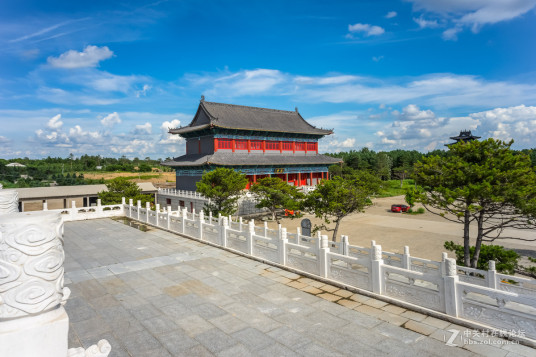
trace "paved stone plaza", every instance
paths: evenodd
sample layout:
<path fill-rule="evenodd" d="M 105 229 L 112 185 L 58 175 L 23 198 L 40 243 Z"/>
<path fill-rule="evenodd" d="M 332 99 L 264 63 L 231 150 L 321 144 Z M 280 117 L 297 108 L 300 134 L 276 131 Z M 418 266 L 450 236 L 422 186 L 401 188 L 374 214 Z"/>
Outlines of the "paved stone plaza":
<path fill-rule="evenodd" d="M 463 344 L 458 338 L 455 342 L 459 347 L 446 347 L 445 342 L 452 334 L 449 330 L 455 329 L 465 333 L 466 328 L 433 318 L 313 280 L 157 229 L 143 232 L 109 219 L 65 223 L 65 283 L 73 292 L 66 306 L 70 320 L 69 347 L 87 347 L 104 337 L 112 346 L 111 356 L 260 356 L 434 356 L 534 356 L 535 350 L 520 345 L 510 344 L 499 347 L 481 344 Z"/>

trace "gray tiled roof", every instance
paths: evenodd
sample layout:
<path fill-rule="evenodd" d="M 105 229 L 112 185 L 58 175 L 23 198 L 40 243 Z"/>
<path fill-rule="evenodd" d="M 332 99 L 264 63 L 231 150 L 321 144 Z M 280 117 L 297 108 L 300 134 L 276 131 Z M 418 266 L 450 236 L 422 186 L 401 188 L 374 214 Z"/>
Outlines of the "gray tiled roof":
<path fill-rule="evenodd" d="M 206 154 L 184 155 L 162 163 L 163 165 L 175 167 L 198 166 L 213 164 L 214 165 L 230 166 L 245 165 L 300 165 L 323 164 L 337 164 L 342 160 L 323 155 L 276 155 L 270 154 L 266 155 L 260 154 L 248 154 L 220 152 L 219 151 L 213 154 Z"/>
<path fill-rule="evenodd" d="M 332 130 L 329 130 L 317 128 L 305 121 L 298 111 L 288 111 L 238 105 L 201 101 L 196 115 L 190 124 L 186 127 L 175 129 L 171 129 L 170 133 L 180 134 L 202 129 L 208 126 L 233 129 L 254 130 L 273 132 L 294 133 L 320 135 L 327 135 L 332 134 Z"/>

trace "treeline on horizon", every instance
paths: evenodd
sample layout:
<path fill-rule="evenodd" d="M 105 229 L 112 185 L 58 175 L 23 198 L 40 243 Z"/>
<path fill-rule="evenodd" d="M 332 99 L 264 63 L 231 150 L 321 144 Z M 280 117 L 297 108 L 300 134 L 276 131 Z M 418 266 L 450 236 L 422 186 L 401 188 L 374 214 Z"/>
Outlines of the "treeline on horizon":
<path fill-rule="evenodd" d="M 383 180 L 399 179 L 403 179 L 411 177 L 414 164 L 419 161 L 424 157 L 435 156 L 449 156 L 449 150 L 436 150 L 424 153 L 414 150 L 403 150 L 399 149 L 385 152 L 384 151 L 376 152 L 365 147 L 358 151 L 354 150 L 350 151 L 326 154 L 332 157 L 343 159 L 343 165 L 333 165 L 329 168 L 331 173 L 337 175 L 341 175 L 349 173 L 353 170 L 365 170 L 374 173 Z M 524 154 L 529 156 L 534 168 L 536 165 L 536 148 L 531 149 L 513 150 L 516 154 Z"/>
<path fill-rule="evenodd" d="M 0 158 L 0 182 L 6 187 L 39 187 L 48 186 L 54 182 L 58 185 L 78 185 L 104 183 L 104 180 L 93 180 L 84 178 L 83 172 L 151 172 L 153 168 L 163 171 L 172 171 L 173 169 L 159 164 L 164 160 L 147 157 L 143 159 L 137 158 L 130 159 L 124 156 L 117 158 L 110 158 L 99 156 L 83 155 L 77 158 L 72 154 L 65 158 L 55 157 L 49 157 L 41 159 L 17 158 L 7 160 Z M 435 150 L 424 154 L 415 150 L 398 150 L 376 152 L 365 147 L 360 150 L 351 150 L 346 152 L 330 153 L 325 155 L 343 159 L 343 165 L 334 165 L 329 168 L 331 173 L 337 175 L 349 173 L 353 170 L 366 170 L 374 173 L 383 180 L 400 179 L 410 178 L 413 170 L 413 165 L 423 157 L 449 155 L 449 150 Z M 536 148 L 531 149 L 514 150 L 515 153 L 521 153 L 529 156 L 534 168 L 536 164 Z M 25 167 L 7 167 L 8 163 L 17 163 L 25 165 Z"/>
<path fill-rule="evenodd" d="M 171 169 L 160 165 L 161 159 L 154 160 L 148 157 L 144 159 L 137 158 L 129 159 L 124 156 L 120 158 L 108 158 L 97 156 L 83 155 L 77 158 L 72 154 L 66 158 L 54 157 L 56 158 L 49 157 L 41 159 L 17 158 L 8 160 L 0 159 L 0 181 L 6 188 L 11 187 L 45 187 L 55 182 L 58 186 L 69 185 L 80 185 L 104 183 L 104 180 L 95 180 L 84 178 L 83 172 L 151 172 L 155 167 L 161 171 L 171 171 Z M 18 163 L 26 166 L 24 167 L 8 167 L 8 163 Z"/>

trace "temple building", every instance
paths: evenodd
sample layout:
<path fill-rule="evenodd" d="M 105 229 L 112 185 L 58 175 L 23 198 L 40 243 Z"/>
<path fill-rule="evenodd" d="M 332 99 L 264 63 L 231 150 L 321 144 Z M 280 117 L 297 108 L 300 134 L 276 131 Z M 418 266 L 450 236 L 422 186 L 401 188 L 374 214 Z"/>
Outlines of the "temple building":
<path fill-rule="evenodd" d="M 460 131 L 460 133 L 458 136 L 450 137 L 451 140 L 455 140 L 455 142 L 453 143 L 445 144 L 445 146 L 448 146 L 453 145 L 461 141 L 466 142 L 468 142 L 479 139 L 482 137 L 472 135 L 471 131 L 469 130 L 463 130 L 465 131 Z"/>
<path fill-rule="evenodd" d="M 290 111 L 208 102 L 202 97 L 196 113 L 191 123 L 187 126 L 169 130 L 170 133 L 178 135 L 186 139 L 186 154 L 162 164 L 176 169 L 176 189 L 196 191 L 196 183 L 200 180 L 203 173 L 219 167 L 229 167 L 246 174 L 249 181 L 247 188 L 258 180 L 265 177 L 278 177 L 295 186 L 315 185 L 322 179 L 328 179 L 328 166 L 342 162 L 342 160 L 318 154 L 318 140 L 324 136 L 332 134 L 332 130 L 320 129 L 306 122 L 297 110 Z"/>

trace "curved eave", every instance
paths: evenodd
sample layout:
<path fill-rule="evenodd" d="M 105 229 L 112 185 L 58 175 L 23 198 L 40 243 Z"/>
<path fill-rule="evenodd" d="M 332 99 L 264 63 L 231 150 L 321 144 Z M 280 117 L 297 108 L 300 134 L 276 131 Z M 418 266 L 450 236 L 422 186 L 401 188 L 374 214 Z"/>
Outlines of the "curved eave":
<path fill-rule="evenodd" d="M 198 126 L 192 127 L 187 127 L 175 129 L 170 129 L 169 133 L 178 135 L 191 133 L 209 128 L 219 128 L 223 129 L 234 130 L 253 131 L 271 133 L 269 132 L 278 133 L 286 133 L 308 135 L 313 135 L 324 136 L 333 134 L 333 130 L 327 130 L 317 129 L 314 131 L 307 132 L 289 131 L 283 131 L 271 130 L 259 129 L 245 128 L 229 127 L 220 125 L 210 124 L 206 124 Z"/>

